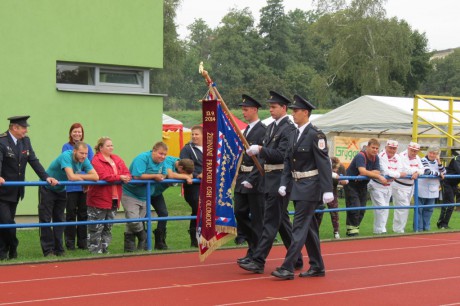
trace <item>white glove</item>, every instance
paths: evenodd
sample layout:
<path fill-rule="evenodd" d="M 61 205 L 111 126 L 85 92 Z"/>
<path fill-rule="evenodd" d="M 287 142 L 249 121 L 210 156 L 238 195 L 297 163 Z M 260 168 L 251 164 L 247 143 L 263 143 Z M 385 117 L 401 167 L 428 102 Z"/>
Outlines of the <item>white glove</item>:
<path fill-rule="evenodd" d="M 325 203 L 329 203 L 333 201 L 334 200 L 334 196 L 332 192 L 325 192 L 323 195 L 323 202 Z"/>
<path fill-rule="evenodd" d="M 282 197 L 286 196 L 286 187 L 284 186 L 280 186 L 278 192 Z"/>
<path fill-rule="evenodd" d="M 246 188 L 251 189 L 253 188 L 252 184 L 247 181 L 243 181 L 241 184 Z"/>
<path fill-rule="evenodd" d="M 337 173 L 333 172 L 332 175 L 333 180 L 334 179 L 338 179 L 339 177 L 339 175 Z"/>
<path fill-rule="evenodd" d="M 251 145 L 247 150 L 246 148 L 246 153 L 250 156 L 256 155 L 259 154 L 259 145 Z"/>

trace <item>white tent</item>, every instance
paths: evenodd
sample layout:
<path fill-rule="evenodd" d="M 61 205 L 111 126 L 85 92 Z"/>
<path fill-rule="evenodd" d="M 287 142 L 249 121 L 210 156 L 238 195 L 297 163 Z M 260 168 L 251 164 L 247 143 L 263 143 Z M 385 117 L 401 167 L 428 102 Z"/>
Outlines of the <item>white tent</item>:
<path fill-rule="evenodd" d="M 397 134 L 411 135 L 413 124 L 413 112 L 414 98 L 391 97 L 377 96 L 362 96 L 344 105 L 325 114 L 314 121 L 315 125 L 325 132 L 348 133 L 362 133 L 378 135 Z M 438 111 L 432 106 L 420 99 L 418 109 L 428 109 L 431 111 L 419 111 L 419 116 L 430 122 L 438 124 L 448 122 L 448 115 Z M 419 133 L 429 132 L 431 134 L 437 134 L 436 130 L 427 124 L 419 124 Z M 448 101 L 444 100 L 428 100 L 444 111 L 448 109 Z M 460 111 L 460 103 L 454 103 L 454 111 Z M 459 117 L 455 113 L 454 116 Z"/>

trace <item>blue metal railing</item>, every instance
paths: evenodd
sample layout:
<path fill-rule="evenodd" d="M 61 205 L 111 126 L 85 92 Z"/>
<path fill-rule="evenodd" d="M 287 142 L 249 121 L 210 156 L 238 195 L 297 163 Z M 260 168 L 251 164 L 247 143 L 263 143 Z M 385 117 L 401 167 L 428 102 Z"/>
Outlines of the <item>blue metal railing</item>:
<path fill-rule="evenodd" d="M 0 228 L 33 228 L 61 226 L 70 226 L 96 224 L 117 223 L 146 222 L 147 226 L 147 249 L 152 251 L 152 222 L 159 221 L 176 221 L 191 220 L 197 217 L 195 216 L 152 217 L 150 207 L 151 203 L 150 198 L 151 184 L 167 184 L 184 183 L 184 180 L 166 179 L 160 182 L 152 180 L 132 180 L 129 184 L 146 184 L 146 202 L 147 212 L 145 218 L 129 219 L 100 220 L 96 221 L 88 221 L 49 223 L 31 223 L 9 224 L 0 224 Z M 420 206 L 418 198 L 418 179 L 439 179 L 439 177 L 423 175 L 414 181 L 414 206 L 372 206 L 345 208 L 338 208 L 315 210 L 319 213 L 336 212 L 355 210 L 397 209 L 414 209 L 414 212 L 418 212 L 418 208 L 443 207 L 460 206 L 460 203 L 453 203 L 426 205 Z M 11 186 L 45 186 L 50 184 L 43 181 L 25 181 L 27 182 L 10 181 L 3 184 L 0 188 Z M 108 183 L 104 181 L 99 181 L 95 182 L 89 181 L 60 181 L 59 185 L 104 185 L 121 184 L 121 182 L 113 183 Z M 370 180 L 365 176 L 341 176 L 340 180 Z M 460 179 L 460 175 L 446 175 L 445 178 L 456 178 Z M 414 213 L 414 223 L 418 225 L 418 214 Z M 194 178 L 193 183 L 200 183 L 200 180 Z M 291 210 L 289 214 L 295 214 Z"/>
<path fill-rule="evenodd" d="M 152 222 L 157 221 L 191 220 L 197 217 L 195 216 L 161 217 L 152 217 L 150 208 L 151 202 L 150 196 L 152 184 L 167 184 L 184 183 L 184 180 L 166 179 L 160 182 L 152 180 L 134 180 L 130 181 L 130 184 L 146 184 L 146 204 L 147 210 L 145 218 L 127 219 L 102 220 L 94 221 L 63 222 L 39 223 L 4 224 L 0 224 L 0 228 L 25 228 L 67 226 L 83 225 L 96 224 L 117 223 L 146 222 L 147 226 L 147 249 L 152 251 Z M 3 183 L 0 188 L 11 186 L 50 186 L 46 181 L 29 181 L 25 182 L 13 181 Z M 100 181 L 95 182 L 91 181 L 60 181 L 58 185 L 105 185 L 122 184 L 121 182 L 111 183 Z M 193 179 L 193 183 L 200 183 L 199 179 Z"/>

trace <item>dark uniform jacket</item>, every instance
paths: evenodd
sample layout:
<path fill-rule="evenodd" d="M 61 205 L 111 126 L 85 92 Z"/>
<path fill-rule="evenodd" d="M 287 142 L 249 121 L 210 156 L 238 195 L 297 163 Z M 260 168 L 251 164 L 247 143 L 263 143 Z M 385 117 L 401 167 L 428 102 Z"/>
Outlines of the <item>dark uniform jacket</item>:
<path fill-rule="evenodd" d="M 290 119 L 286 115 L 280 122 L 274 130 L 271 136 L 270 135 L 272 128 L 275 124 L 276 120 L 268 126 L 262 143 L 263 147 L 259 155 L 264 160 L 264 164 L 275 165 L 284 163 L 284 157 L 289 144 L 289 138 L 296 128 Z M 280 184 L 281 175 L 282 171 L 266 171 L 264 177 L 264 183 L 265 193 L 277 194 Z"/>
<path fill-rule="evenodd" d="M 31 145 L 30 139 L 27 137 L 18 140 L 18 144 L 17 147 L 8 131 L 0 135 L 0 176 L 6 180 L 4 181 L 25 181 L 25 169 L 28 162 L 41 180 L 46 180 L 49 176 L 39 161 L 34 152 Z M 24 186 L 19 187 L 0 187 L 0 198 L 5 201 L 16 202 L 24 197 Z"/>
<path fill-rule="evenodd" d="M 297 143 L 296 133 L 292 133 L 290 138 L 285 160 L 283 174 L 281 181 L 281 186 L 288 186 L 292 183 L 292 188 L 290 196 L 290 200 L 298 200 L 321 201 L 323 193 L 333 191 L 332 172 L 331 163 L 328 154 L 327 142 L 326 137 L 323 133 L 310 123 L 305 128 Z M 298 179 L 293 179 L 291 171 L 303 172 L 312 171 L 318 170 L 319 175 Z"/>
<path fill-rule="evenodd" d="M 455 156 L 450 162 L 446 168 L 446 174 L 451 175 L 460 175 L 460 156 Z M 455 186 L 459 184 L 460 183 L 460 179 L 458 178 L 447 178 L 444 180 L 446 184 L 448 184 L 452 186 Z"/>
<path fill-rule="evenodd" d="M 246 193 L 263 193 L 263 178 L 259 171 L 255 165 L 253 159 L 249 156 L 243 152 L 243 156 L 241 166 L 249 167 L 253 167 L 252 172 L 241 172 L 241 169 L 238 173 L 235 186 L 235 192 Z M 266 127 L 260 120 L 249 132 L 246 136 L 246 139 L 249 145 L 262 145 L 262 141 L 266 131 Z M 250 189 L 246 188 L 241 184 L 244 180 L 248 182 L 254 187 Z"/>

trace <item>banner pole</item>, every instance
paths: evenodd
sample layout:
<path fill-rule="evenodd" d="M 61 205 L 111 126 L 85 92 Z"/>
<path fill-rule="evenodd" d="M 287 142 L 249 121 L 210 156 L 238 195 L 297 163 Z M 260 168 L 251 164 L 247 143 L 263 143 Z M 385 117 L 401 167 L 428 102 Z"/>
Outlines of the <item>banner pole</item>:
<path fill-rule="evenodd" d="M 249 148 L 249 144 L 243 134 L 234 120 L 232 114 L 228 108 L 225 102 L 221 96 L 215 85 L 213 87 L 213 83 L 208 73 L 203 66 L 203 62 L 200 62 L 199 73 L 203 76 L 206 81 L 210 91 L 214 94 L 221 103 L 222 108 L 225 113 L 233 126 L 238 136 L 242 142 L 245 148 L 247 149 Z M 251 157 L 260 173 L 264 176 L 264 170 L 256 157 L 253 155 Z"/>

